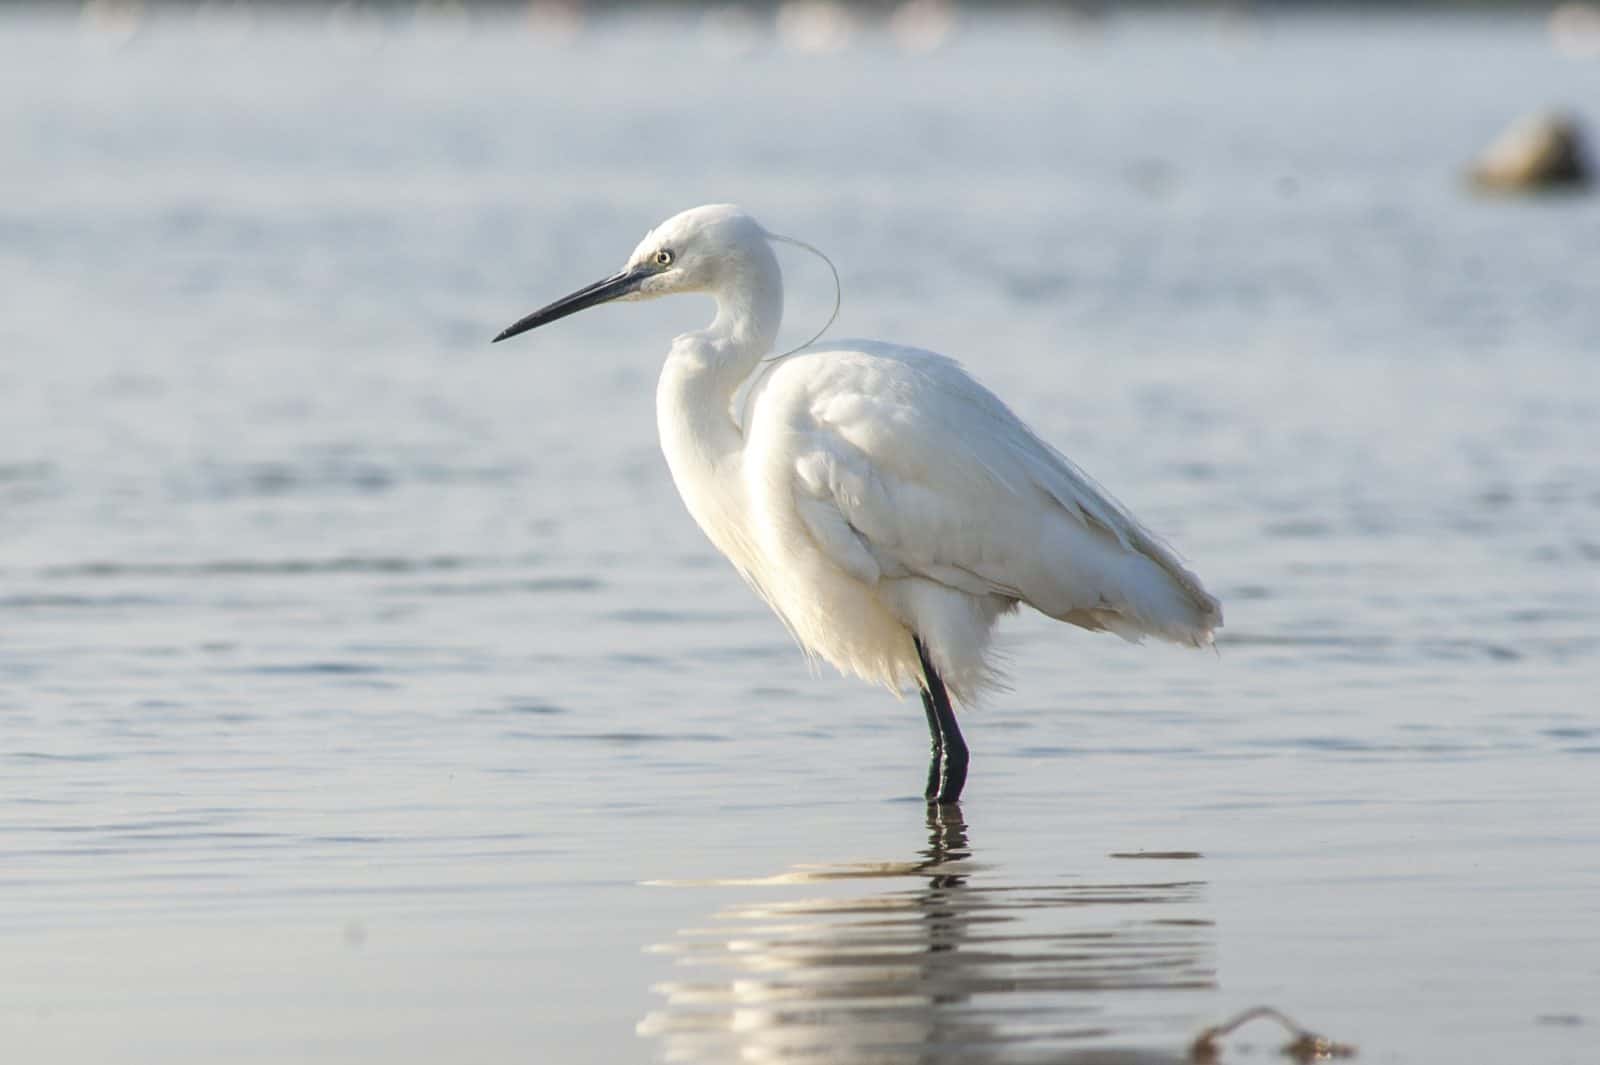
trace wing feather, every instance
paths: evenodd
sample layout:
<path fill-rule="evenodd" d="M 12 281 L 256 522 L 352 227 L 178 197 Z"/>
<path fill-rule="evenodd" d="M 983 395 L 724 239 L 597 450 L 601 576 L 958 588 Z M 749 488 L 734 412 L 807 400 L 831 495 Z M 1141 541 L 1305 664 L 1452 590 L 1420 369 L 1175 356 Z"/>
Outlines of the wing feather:
<path fill-rule="evenodd" d="M 1135 638 L 1148 632 L 1181 642 L 1206 643 L 1221 620 L 1220 606 L 1172 551 L 1081 469 L 1036 435 L 997 398 L 950 359 L 926 352 L 852 340 L 838 349 L 807 351 L 777 366 L 763 386 L 788 397 L 794 461 L 790 472 L 797 511 L 817 548 L 848 573 L 867 582 L 915 575 L 973 594 L 1021 600 L 1058 619 Z"/>

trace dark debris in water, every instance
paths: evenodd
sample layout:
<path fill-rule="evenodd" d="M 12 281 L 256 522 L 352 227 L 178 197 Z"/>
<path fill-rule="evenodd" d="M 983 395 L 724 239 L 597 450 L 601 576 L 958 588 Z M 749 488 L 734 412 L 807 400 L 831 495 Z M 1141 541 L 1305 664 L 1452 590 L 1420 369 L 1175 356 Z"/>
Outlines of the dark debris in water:
<path fill-rule="evenodd" d="M 501 710 L 485 711 L 489 713 L 503 713 L 521 715 L 554 715 L 563 714 L 569 712 L 564 708 L 548 702 L 536 701 L 515 701 Z"/>
<path fill-rule="evenodd" d="M 263 665 L 250 668 L 247 672 L 272 675 L 365 675 L 383 672 L 381 667 L 369 664 L 339 661 L 312 661 L 308 662 Z"/>
<path fill-rule="evenodd" d="M 1280 1054 L 1301 1063 L 1307 1063 L 1356 1057 L 1357 1049 L 1354 1045 L 1341 1043 L 1305 1029 L 1274 1007 L 1259 1006 L 1244 1011 L 1223 1024 L 1207 1028 L 1190 1044 L 1189 1059 L 1198 1065 L 1210 1065 L 1221 1060 L 1220 1041 L 1242 1026 L 1259 1019 L 1275 1021 L 1288 1031 L 1293 1038 L 1279 1049 Z"/>

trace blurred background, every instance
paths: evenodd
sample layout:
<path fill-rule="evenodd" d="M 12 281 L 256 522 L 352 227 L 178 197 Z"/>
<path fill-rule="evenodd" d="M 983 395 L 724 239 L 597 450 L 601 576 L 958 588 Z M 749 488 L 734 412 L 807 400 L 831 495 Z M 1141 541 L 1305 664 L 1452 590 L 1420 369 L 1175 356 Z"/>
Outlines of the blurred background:
<path fill-rule="evenodd" d="M 1264 1001 L 1384 1062 L 1589 1061 L 1600 999 L 1600 471 L 1600 202 L 1592 188 L 1600 114 L 1600 8 L 1592 4 L 580 4 L 141 4 L 0 6 L 0 1057 L 43 1062 L 809 1060 L 852 1062 L 1179 1060 L 1200 1028 Z M 929 820 L 918 797 L 926 741 L 916 705 L 808 668 L 683 512 L 656 447 L 651 388 L 669 339 L 710 316 L 694 298 L 599 310 L 498 348 L 487 340 L 520 315 L 617 268 L 646 229 L 687 206 L 720 200 L 829 252 L 843 279 L 838 336 L 881 337 L 952 354 L 1182 551 L 1227 607 L 1216 657 L 1136 647 L 1022 617 L 1006 629 L 1013 687 L 967 715 L 975 769 L 960 816 Z M 813 333 L 833 302 L 826 267 L 785 250 L 788 345 Z"/>

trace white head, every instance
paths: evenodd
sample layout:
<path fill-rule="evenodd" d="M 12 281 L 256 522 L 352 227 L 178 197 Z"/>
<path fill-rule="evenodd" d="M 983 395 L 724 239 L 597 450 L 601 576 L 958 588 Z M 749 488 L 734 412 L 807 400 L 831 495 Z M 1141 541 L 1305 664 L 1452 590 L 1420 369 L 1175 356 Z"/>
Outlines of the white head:
<path fill-rule="evenodd" d="M 750 216 L 735 205 L 717 204 L 692 208 L 676 215 L 651 230 L 637 246 L 620 272 L 552 303 L 514 323 L 495 338 L 497 342 L 598 304 L 616 301 L 648 299 L 683 292 L 710 292 L 723 298 L 735 293 L 761 294 L 763 298 L 778 300 L 777 311 L 781 315 L 781 274 L 766 231 Z"/>

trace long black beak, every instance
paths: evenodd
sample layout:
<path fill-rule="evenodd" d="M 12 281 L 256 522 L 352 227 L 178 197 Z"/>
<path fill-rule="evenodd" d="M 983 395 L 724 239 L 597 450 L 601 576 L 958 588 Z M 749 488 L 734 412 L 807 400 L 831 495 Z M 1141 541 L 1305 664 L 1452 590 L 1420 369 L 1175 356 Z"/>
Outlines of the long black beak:
<path fill-rule="evenodd" d="M 619 273 L 581 289 L 526 316 L 505 329 L 492 340 L 496 343 L 596 305 L 620 298 L 635 291 L 653 272 L 646 267 L 637 267 Z"/>

